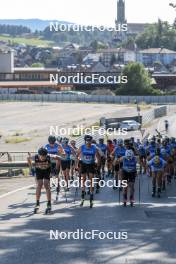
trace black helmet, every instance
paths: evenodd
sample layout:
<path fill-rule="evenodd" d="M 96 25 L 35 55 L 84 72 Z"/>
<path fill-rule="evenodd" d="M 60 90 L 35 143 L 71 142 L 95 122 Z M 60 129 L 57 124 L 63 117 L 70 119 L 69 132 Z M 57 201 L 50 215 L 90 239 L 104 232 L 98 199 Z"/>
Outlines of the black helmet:
<path fill-rule="evenodd" d="M 92 141 L 93 137 L 90 135 L 85 135 L 84 138 L 85 141 L 90 142 Z"/>
<path fill-rule="evenodd" d="M 134 143 L 135 142 L 135 138 L 133 137 L 130 138 L 131 143 Z"/>
<path fill-rule="evenodd" d="M 56 137 L 51 135 L 48 137 L 48 141 L 50 144 L 54 144 L 56 141 Z"/>
<path fill-rule="evenodd" d="M 125 145 L 129 145 L 131 142 L 131 140 L 129 139 L 125 139 L 124 142 Z"/>
<path fill-rule="evenodd" d="M 38 151 L 38 155 L 43 156 L 47 156 L 48 153 L 47 149 L 46 149 L 43 147 L 41 147 Z"/>
<path fill-rule="evenodd" d="M 104 142 L 104 138 L 99 138 L 99 142 L 103 143 Z"/>

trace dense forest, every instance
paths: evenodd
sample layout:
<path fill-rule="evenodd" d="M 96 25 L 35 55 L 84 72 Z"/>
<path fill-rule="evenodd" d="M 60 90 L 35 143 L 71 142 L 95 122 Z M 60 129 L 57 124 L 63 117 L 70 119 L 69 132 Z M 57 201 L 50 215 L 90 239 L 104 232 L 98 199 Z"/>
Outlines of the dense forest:
<path fill-rule="evenodd" d="M 0 34 L 7 34 L 11 36 L 19 36 L 26 33 L 31 33 L 31 32 L 30 28 L 23 26 L 7 25 L 3 24 L 2 26 L 0 23 Z"/>

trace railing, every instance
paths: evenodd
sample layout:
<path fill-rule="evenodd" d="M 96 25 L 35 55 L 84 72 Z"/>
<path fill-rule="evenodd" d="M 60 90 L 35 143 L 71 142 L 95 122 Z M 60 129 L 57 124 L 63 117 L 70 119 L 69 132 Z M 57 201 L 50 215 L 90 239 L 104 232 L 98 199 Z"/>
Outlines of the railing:
<path fill-rule="evenodd" d="M 103 103 L 120 104 L 139 103 L 144 102 L 148 104 L 175 104 L 176 102 L 176 96 L 121 96 L 91 95 L 74 95 L 52 94 L 0 94 L 0 101 L 16 101 L 47 102 L 65 102 L 70 103 L 74 102 L 97 103 Z"/>

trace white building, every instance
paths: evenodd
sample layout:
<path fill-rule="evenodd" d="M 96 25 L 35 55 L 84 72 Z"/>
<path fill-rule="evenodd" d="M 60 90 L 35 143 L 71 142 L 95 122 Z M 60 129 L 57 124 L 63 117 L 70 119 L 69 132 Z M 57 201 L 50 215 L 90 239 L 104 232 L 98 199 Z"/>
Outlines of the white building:
<path fill-rule="evenodd" d="M 0 50 L 0 73 L 13 73 L 14 71 L 14 54 L 13 50 L 5 51 Z"/>

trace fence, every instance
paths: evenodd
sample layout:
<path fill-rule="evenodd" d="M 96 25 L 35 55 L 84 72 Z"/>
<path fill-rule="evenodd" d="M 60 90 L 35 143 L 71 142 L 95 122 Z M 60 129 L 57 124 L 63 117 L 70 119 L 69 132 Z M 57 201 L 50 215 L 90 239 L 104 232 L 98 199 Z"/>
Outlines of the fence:
<path fill-rule="evenodd" d="M 95 103 L 109 103 L 120 104 L 135 103 L 139 103 L 144 102 L 148 104 L 176 104 L 176 96 L 106 96 L 100 95 L 102 96 L 94 95 L 74 95 L 52 94 L 0 94 L 0 101 L 16 101 L 47 102 L 65 102 L 72 103 L 76 102 Z"/>

